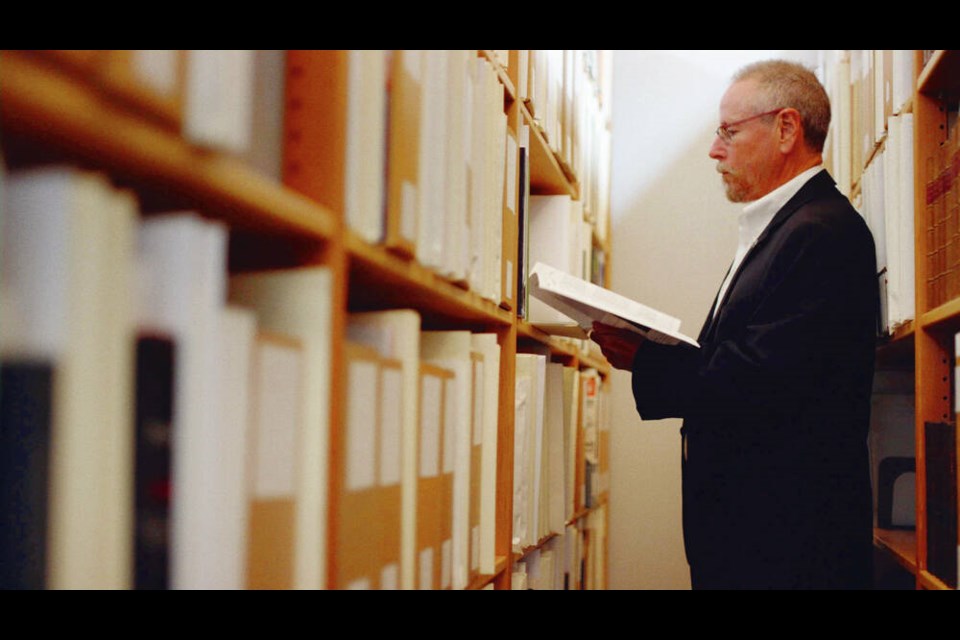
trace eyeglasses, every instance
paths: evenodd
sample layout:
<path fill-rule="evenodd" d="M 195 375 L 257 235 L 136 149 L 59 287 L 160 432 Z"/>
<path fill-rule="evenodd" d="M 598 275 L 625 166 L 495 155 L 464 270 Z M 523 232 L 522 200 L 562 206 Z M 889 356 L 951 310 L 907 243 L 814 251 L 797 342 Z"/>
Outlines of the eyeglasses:
<path fill-rule="evenodd" d="M 735 132 L 731 132 L 728 128 L 734 127 L 759 118 L 770 115 L 777 114 L 785 108 L 780 108 L 765 112 L 734 122 L 720 125 L 716 130 L 716 135 L 725 143 L 730 143 Z"/>

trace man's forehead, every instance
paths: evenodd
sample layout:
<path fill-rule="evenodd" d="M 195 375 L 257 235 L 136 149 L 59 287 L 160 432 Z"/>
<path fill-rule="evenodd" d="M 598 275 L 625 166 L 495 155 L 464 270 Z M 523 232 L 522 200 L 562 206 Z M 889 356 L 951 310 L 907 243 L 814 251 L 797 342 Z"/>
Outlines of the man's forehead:
<path fill-rule="evenodd" d="M 719 105 L 720 111 L 720 115 L 725 118 L 734 117 L 741 117 L 744 111 L 749 109 L 752 105 L 752 101 L 755 94 L 755 82 L 751 80 L 741 80 L 731 84 L 722 97 Z"/>

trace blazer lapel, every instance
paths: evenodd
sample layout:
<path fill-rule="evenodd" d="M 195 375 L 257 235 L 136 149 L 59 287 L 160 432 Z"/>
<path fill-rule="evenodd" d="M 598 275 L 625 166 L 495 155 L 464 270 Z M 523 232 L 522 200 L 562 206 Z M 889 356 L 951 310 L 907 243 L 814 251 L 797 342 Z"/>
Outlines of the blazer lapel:
<path fill-rule="evenodd" d="M 722 308 L 736 286 L 739 276 L 761 246 L 768 240 L 772 233 L 784 223 L 800 206 L 824 193 L 828 189 L 835 188 L 835 182 L 826 170 L 822 170 L 807 181 L 801 188 L 774 216 L 747 252 L 731 279 L 722 300 L 715 300 L 710 315 L 698 339 L 700 344 L 711 338 L 714 331 Z"/>

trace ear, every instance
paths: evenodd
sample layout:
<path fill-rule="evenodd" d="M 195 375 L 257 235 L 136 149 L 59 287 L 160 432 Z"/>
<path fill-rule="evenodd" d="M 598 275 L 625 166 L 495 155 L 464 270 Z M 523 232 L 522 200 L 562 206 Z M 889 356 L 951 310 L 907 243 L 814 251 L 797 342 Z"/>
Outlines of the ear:
<path fill-rule="evenodd" d="M 799 112 L 796 109 L 788 108 L 781 111 L 778 115 L 778 122 L 779 142 L 780 150 L 785 153 L 789 152 L 802 142 L 804 138 L 801 119 Z"/>

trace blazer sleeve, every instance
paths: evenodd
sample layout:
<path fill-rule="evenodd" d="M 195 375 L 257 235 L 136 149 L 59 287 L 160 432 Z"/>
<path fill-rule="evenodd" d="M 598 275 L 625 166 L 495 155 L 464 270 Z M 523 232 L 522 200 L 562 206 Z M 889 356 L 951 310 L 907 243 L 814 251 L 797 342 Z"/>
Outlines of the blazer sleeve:
<path fill-rule="evenodd" d="M 637 410 L 643 420 L 652 420 L 683 416 L 685 401 L 683 392 L 695 375 L 700 363 L 699 349 L 685 343 L 674 346 L 665 345 L 644 341 L 635 355 L 632 370 L 632 387 Z"/>

